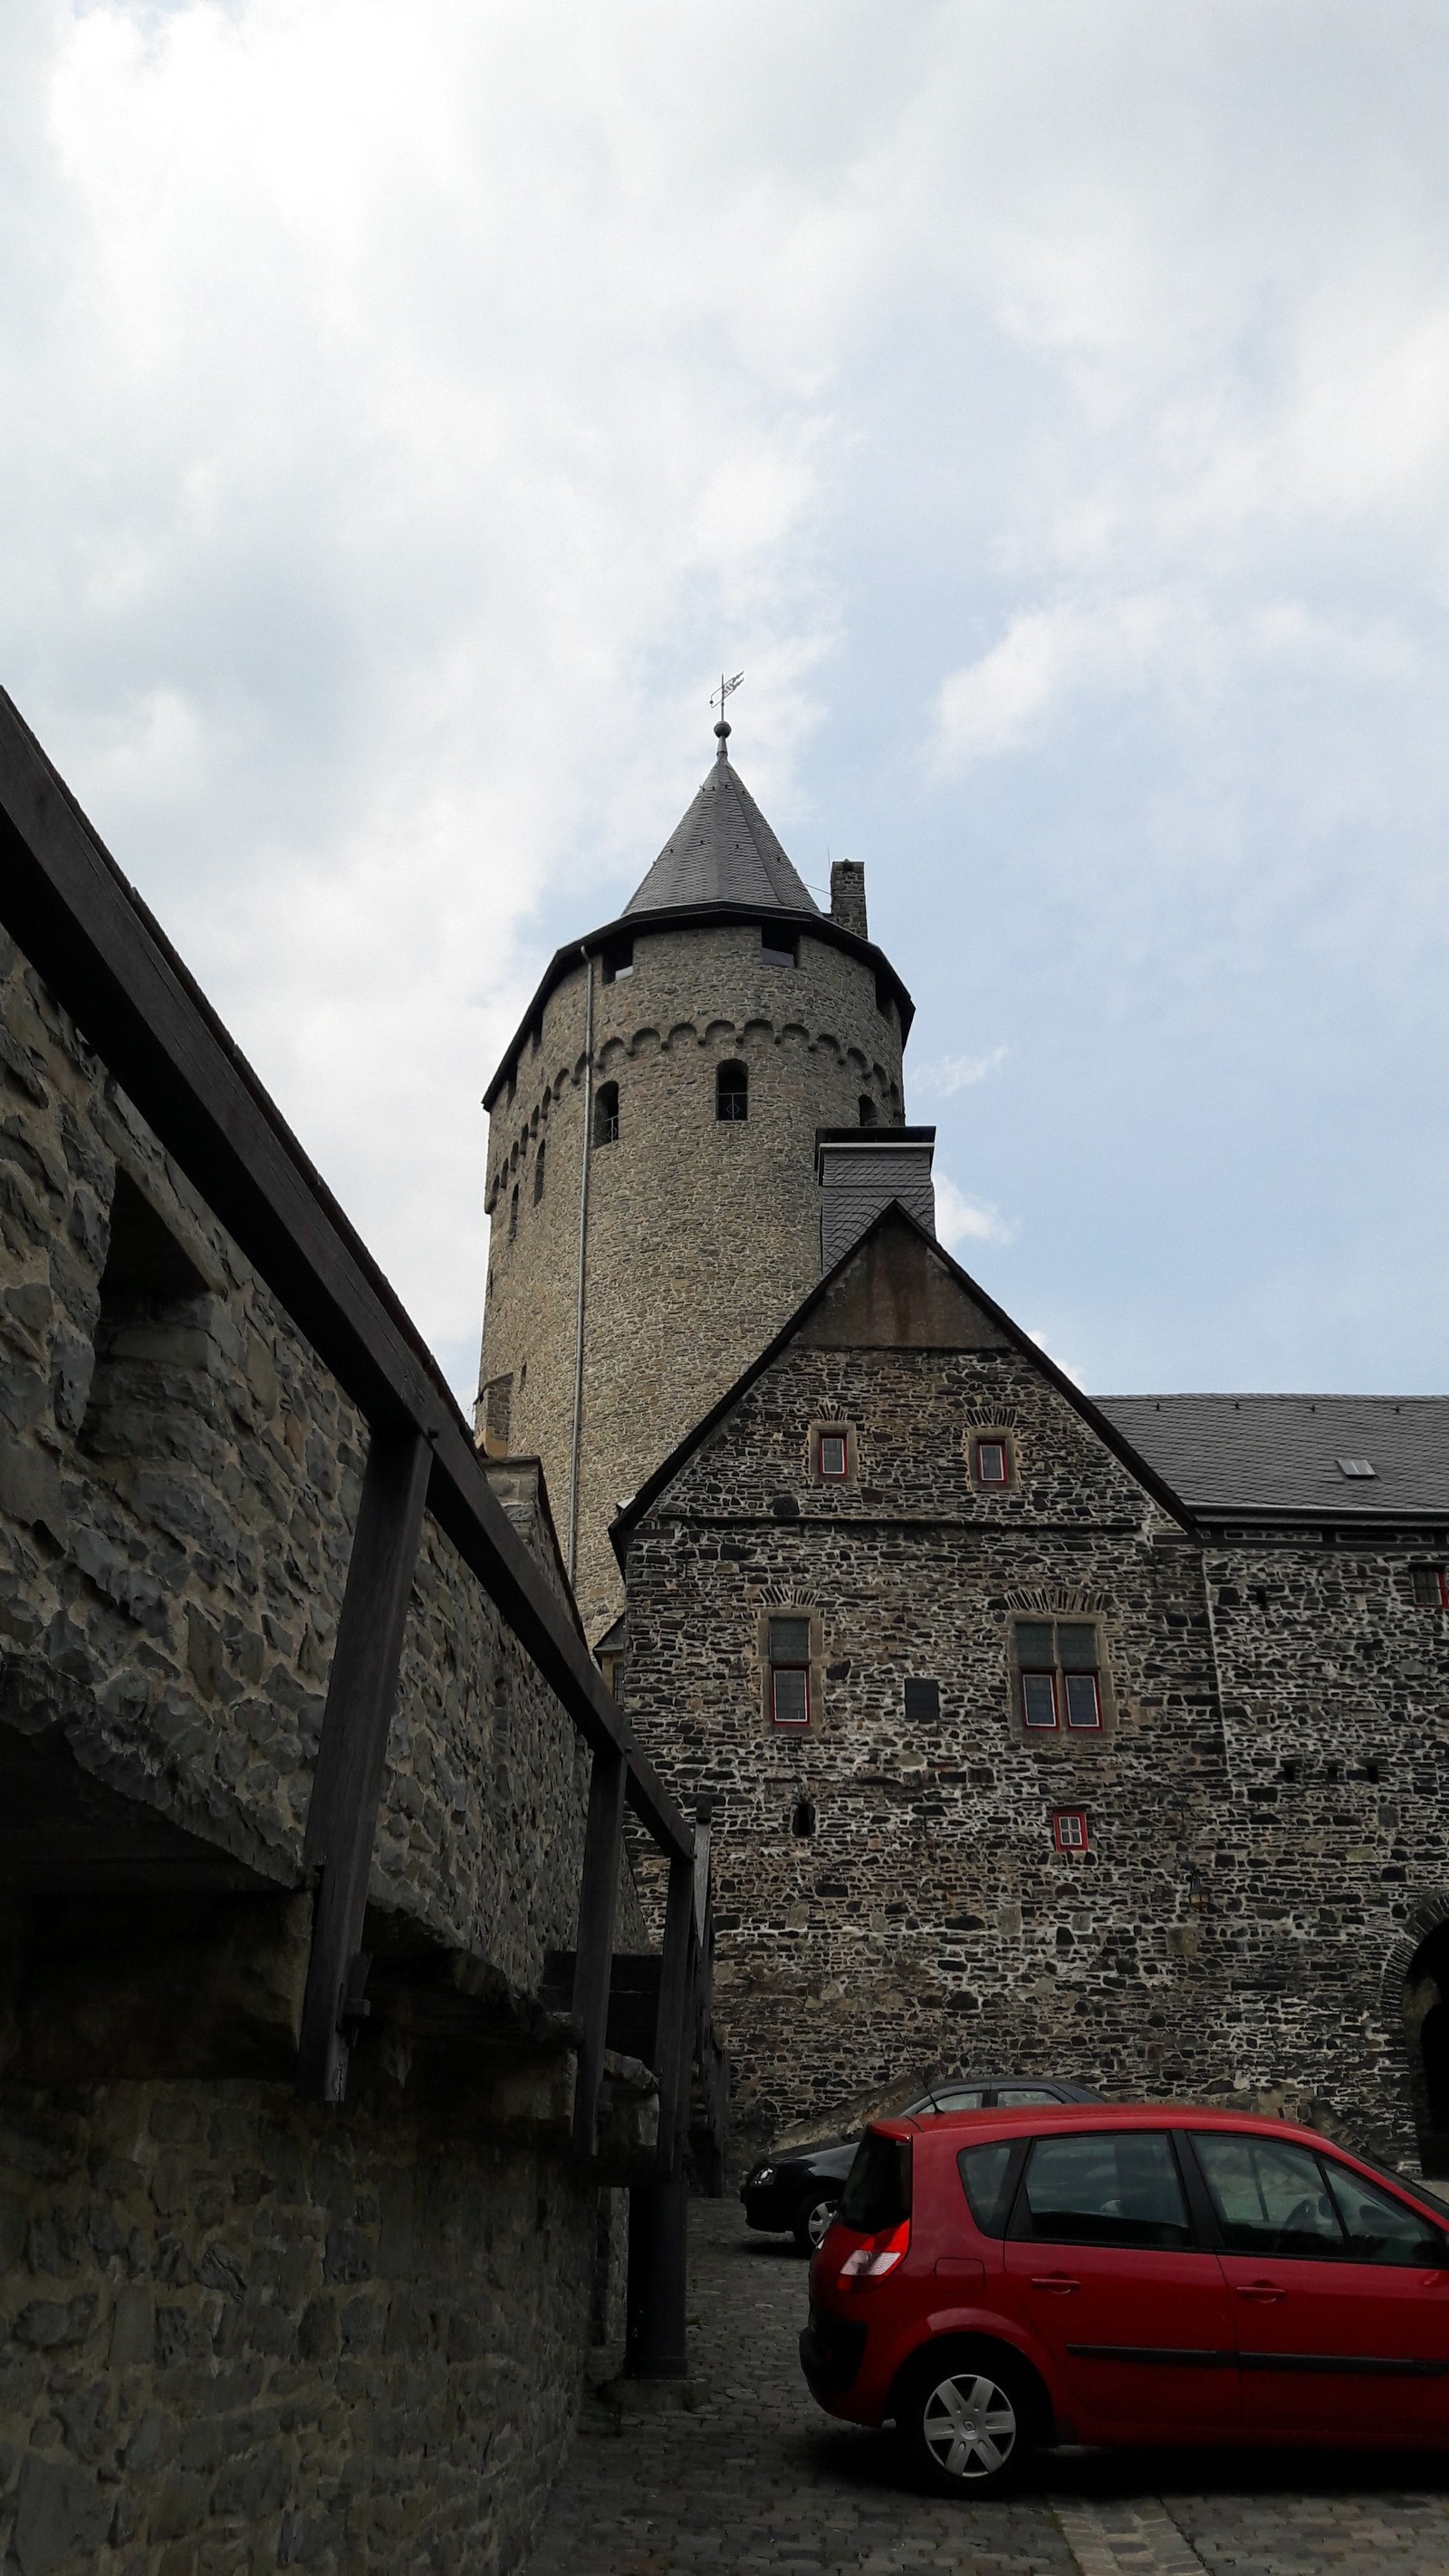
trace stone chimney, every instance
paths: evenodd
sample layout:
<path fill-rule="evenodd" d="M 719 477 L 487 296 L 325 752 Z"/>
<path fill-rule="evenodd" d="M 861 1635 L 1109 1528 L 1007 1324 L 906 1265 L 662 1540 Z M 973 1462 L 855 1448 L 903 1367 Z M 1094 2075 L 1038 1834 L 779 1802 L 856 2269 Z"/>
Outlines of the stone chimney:
<path fill-rule="evenodd" d="M 864 863 L 843 860 L 831 863 L 830 882 L 830 916 L 835 923 L 863 939 L 868 937 Z"/>
<path fill-rule="evenodd" d="M 933 1126 L 870 1129 L 838 1128 L 816 1130 L 816 1167 L 821 1186 L 821 1272 L 829 1271 L 890 1201 L 897 1198 L 933 1238 L 935 1219 L 932 1162 L 936 1130 Z"/>

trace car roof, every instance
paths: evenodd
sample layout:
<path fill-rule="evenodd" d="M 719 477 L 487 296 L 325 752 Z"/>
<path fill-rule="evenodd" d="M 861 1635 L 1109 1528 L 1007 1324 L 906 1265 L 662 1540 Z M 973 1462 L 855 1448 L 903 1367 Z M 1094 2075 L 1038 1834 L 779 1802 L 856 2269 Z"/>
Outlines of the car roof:
<path fill-rule="evenodd" d="M 1038 2132 L 1110 2131 L 1121 2127 L 1219 2129 L 1303 2144 L 1315 2149 L 1334 2148 L 1353 2158 L 1355 2151 L 1313 2129 L 1267 2115 L 1191 2103 L 1117 2101 L 1094 2104 L 1057 2104 L 896 2116 L 869 2124 L 871 2129 L 899 2138 L 944 2136 L 1027 2135 Z M 1414 2190 L 1413 2179 L 1403 2176 L 1404 2188 Z"/>

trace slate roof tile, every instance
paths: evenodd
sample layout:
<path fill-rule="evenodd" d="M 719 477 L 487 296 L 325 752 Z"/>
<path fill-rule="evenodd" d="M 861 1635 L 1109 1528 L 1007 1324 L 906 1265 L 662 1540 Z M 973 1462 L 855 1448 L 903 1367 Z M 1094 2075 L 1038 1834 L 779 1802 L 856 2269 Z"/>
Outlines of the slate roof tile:
<path fill-rule="evenodd" d="M 1192 1510 L 1240 1513 L 1293 1511 L 1388 1518 L 1404 1514 L 1440 1514 L 1449 1523 L 1449 1398 L 1282 1395 L 1182 1394 L 1098 1398 L 1099 1408 Z M 1371 1478 L 1344 1475 L 1339 1459 L 1368 1459 L 1375 1472 Z"/>
<path fill-rule="evenodd" d="M 819 909 L 751 795 L 722 750 L 690 806 L 625 909 L 625 916 L 718 902 L 811 914 Z"/>

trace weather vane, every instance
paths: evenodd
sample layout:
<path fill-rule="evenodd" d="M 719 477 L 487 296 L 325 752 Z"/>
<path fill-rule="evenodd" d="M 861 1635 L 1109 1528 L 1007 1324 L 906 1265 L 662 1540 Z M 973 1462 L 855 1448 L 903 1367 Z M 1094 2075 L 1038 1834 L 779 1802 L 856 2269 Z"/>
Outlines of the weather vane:
<path fill-rule="evenodd" d="M 719 691 L 711 693 L 710 704 L 719 706 L 719 719 L 714 729 L 719 741 L 719 758 L 726 757 L 726 744 L 731 728 L 725 718 L 725 705 L 728 698 L 741 684 L 745 675 L 742 670 L 728 679 L 722 673 Z"/>

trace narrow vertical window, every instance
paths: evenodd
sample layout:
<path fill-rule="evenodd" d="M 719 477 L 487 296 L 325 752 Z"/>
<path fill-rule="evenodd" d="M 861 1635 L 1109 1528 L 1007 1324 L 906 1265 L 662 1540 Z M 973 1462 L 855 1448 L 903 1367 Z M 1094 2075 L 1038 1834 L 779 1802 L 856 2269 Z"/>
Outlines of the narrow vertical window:
<path fill-rule="evenodd" d="M 543 1200 L 545 1192 L 545 1173 L 546 1141 L 541 1140 L 538 1147 L 534 1165 L 533 1199 L 535 1206 Z"/>
<path fill-rule="evenodd" d="M 634 967 L 633 937 L 623 937 L 607 943 L 602 953 L 602 980 L 606 986 L 631 977 Z"/>
<path fill-rule="evenodd" d="M 726 1122 L 745 1121 L 748 1116 L 748 1070 L 742 1062 L 732 1061 L 719 1066 L 716 1078 L 716 1115 L 718 1120 Z"/>
<path fill-rule="evenodd" d="M 846 1430 L 822 1430 L 816 1434 L 816 1472 L 822 1481 L 847 1481 L 849 1473 L 849 1436 Z"/>
<path fill-rule="evenodd" d="M 1053 1631 L 1050 1622 L 1017 1624 L 1016 1648 L 1020 1685 L 1022 1722 L 1030 1730 L 1052 1730 L 1059 1725 Z"/>
<path fill-rule="evenodd" d="M 799 1730 L 810 1725 L 810 1622 L 808 1616 L 771 1617 L 768 1623 L 771 1719 L 776 1727 Z"/>
<path fill-rule="evenodd" d="M 1097 1632 L 1092 1624 L 1059 1622 L 1057 1626 L 1057 1655 L 1062 1679 L 1067 1727 L 1079 1731 L 1099 1731 L 1102 1723 L 1098 1671 Z"/>
<path fill-rule="evenodd" d="M 869 1094 L 861 1094 L 858 1099 L 858 1122 L 861 1128 L 872 1128 L 878 1123 L 877 1104 Z"/>
<path fill-rule="evenodd" d="M 619 1086 L 614 1081 L 601 1084 L 595 1099 L 593 1141 L 596 1146 L 605 1146 L 618 1141 L 620 1130 Z"/>
<path fill-rule="evenodd" d="M 519 1187 L 516 1183 L 511 1190 L 509 1224 L 509 1242 L 516 1240 L 518 1221 L 519 1205 Z"/>
<path fill-rule="evenodd" d="M 972 1445 L 972 1460 L 974 1480 L 978 1486 L 985 1488 L 1004 1488 L 1010 1482 L 1008 1447 L 1004 1437 L 987 1437 L 974 1439 Z"/>

